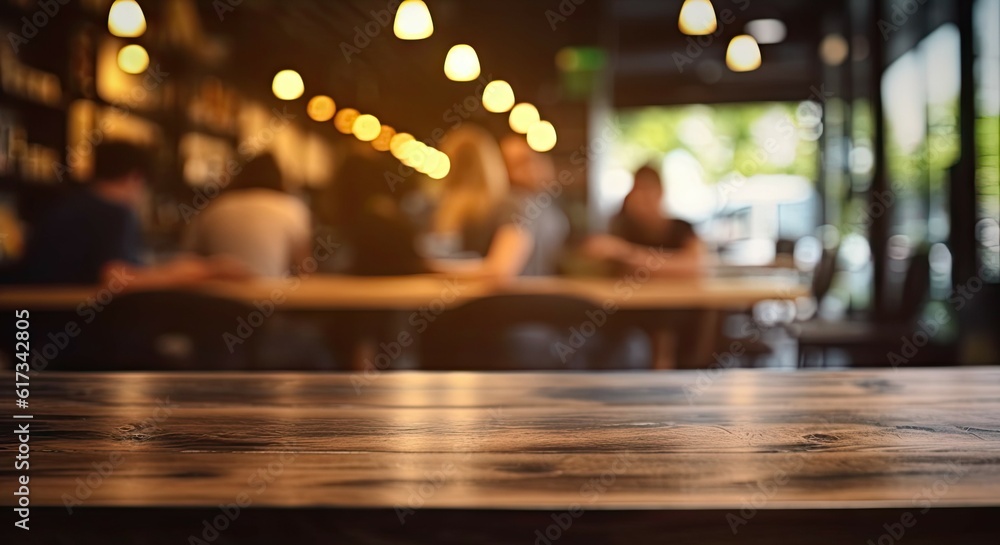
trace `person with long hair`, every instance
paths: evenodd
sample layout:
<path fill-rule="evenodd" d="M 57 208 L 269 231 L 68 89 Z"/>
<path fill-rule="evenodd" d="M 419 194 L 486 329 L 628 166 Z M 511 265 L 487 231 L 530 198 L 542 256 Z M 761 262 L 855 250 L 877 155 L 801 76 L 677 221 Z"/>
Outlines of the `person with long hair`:
<path fill-rule="evenodd" d="M 431 227 L 434 236 L 458 240 L 461 252 L 478 256 L 472 259 L 433 261 L 433 268 L 447 272 L 458 272 L 476 276 L 508 278 L 522 274 L 531 258 L 535 243 L 530 233 L 514 222 L 518 208 L 511 198 L 508 173 L 500 147 L 495 138 L 483 128 L 467 124 L 447 134 L 440 148 L 451 158 L 452 169 L 444 180 L 441 199 Z"/>

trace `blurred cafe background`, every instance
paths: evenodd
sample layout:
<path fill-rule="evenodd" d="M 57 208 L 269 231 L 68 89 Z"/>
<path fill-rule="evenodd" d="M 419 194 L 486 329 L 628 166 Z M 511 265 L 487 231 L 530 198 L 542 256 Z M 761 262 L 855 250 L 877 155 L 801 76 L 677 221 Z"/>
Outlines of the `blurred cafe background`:
<path fill-rule="evenodd" d="M 0 308 L 32 310 L 37 340 L 34 368 L 82 370 L 125 369 L 604 369 L 970 365 L 1000 363 L 997 311 L 1000 295 L 1000 0 L 405 0 L 137 0 L 0 0 Z"/>

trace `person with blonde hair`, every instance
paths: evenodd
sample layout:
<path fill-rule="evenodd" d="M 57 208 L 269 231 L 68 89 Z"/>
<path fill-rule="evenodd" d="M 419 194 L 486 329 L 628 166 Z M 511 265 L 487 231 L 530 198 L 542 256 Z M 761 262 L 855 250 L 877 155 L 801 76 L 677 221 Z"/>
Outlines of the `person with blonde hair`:
<path fill-rule="evenodd" d="M 440 149 L 450 157 L 452 166 L 450 173 L 443 181 L 440 202 L 431 225 L 433 237 L 456 240 L 460 253 L 477 255 L 479 259 L 438 259 L 432 263 L 433 268 L 445 272 L 467 273 L 471 275 L 506 278 L 522 274 L 531 257 L 535 243 L 530 233 L 514 223 L 518 208 L 511 198 L 509 177 L 502 153 L 496 139 L 483 128 L 467 124 L 447 134 Z"/>

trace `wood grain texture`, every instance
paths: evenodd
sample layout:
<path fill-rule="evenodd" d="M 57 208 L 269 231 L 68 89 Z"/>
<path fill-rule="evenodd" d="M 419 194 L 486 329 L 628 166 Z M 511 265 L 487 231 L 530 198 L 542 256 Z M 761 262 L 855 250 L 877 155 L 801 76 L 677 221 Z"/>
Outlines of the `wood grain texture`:
<path fill-rule="evenodd" d="M 787 278 L 777 277 L 743 278 L 708 278 L 700 280 L 584 279 L 524 278 L 505 283 L 464 280 L 455 281 L 443 276 L 426 275 L 409 277 L 369 278 L 338 276 L 316 276 L 294 285 L 286 281 L 259 280 L 235 283 L 211 283 L 190 289 L 249 302 L 272 299 L 276 291 L 282 298 L 281 310 L 414 310 L 432 303 L 453 306 L 477 298 L 500 293 L 519 293 L 559 294 L 579 297 L 600 304 L 611 301 L 623 308 L 637 310 L 682 309 L 741 310 L 766 299 L 792 299 L 809 294 L 807 287 Z M 42 287 L 3 287 L 0 293 L 0 309 L 72 310 L 95 294 L 98 288 L 85 286 Z"/>
<path fill-rule="evenodd" d="M 912 508 L 929 489 L 934 507 L 1000 507 L 1000 369 L 970 369 L 824 372 L 721 371 L 712 373 L 556 374 L 400 373 L 371 377 L 337 374 L 39 374 L 32 382 L 31 461 L 32 505 L 57 507 L 105 460 L 122 460 L 85 501 L 86 507 L 213 507 L 250 493 L 256 507 L 393 508 L 418 502 L 421 509 L 488 509 L 562 510 L 579 504 L 589 510 L 739 510 L 761 490 L 768 491 L 762 509 L 811 509 Z M 11 435 L 0 436 L 0 448 L 7 457 L 17 448 Z M 4 463 L 0 479 L 12 483 L 16 472 Z M 0 392 L 0 405 L 14 407 L 9 389 Z M 0 504 L 12 505 L 8 494 Z"/>

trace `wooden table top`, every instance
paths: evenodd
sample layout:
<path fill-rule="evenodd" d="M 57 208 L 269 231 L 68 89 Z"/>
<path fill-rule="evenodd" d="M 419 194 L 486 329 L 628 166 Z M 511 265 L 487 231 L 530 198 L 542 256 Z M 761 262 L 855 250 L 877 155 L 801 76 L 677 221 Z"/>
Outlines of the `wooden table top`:
<path fill-rule="evenodd" d="M 564 509 L 583 504 L 587 509 L 648 510 L 738 509 L 763 490 L 765 509 L 844 509 L 913 507 L 915 499 L 931 490 L 934 507 L 1000 507 L 1000 368 L 778 373 L 759 370 L 616 374 L 561 374 L 399 373 L 367 378 L 348 374 L 40 374 L 32 378 L 29 411 L 15 410 L 10 387 L 0 390 L 0 404 L 17 413 L 31 412 L 31 506 L 59 506 L 102 464 L 114 462 L 114 472 L 100 480 L 84 502 L 90 507 L 212 507 L 233 501 L 241 493 L 252 495 L 255 507 L 351 507 L 392 509 L 419 500 L 420 507 L 444 509 Z M 8 463 L 0 464 L 0 481 L 13 484 L 19 472 Z M 0 434 L 0 449 L 10 456 L 18 449 L 11 433 Z M 11 505 L 14 497 L 5 493 L 0 504 Z"/>
<path fill-rule="evenodd" d="M 524 293 L 559 294 L 580 297 L 597 303 L 614 302 L 621 308 L 636 310 L 685 309 L 741 310 L 767 299 L 794 299 L 808 294 L 808 288 L 795 280 L 777 277 L 731 278 L 707 278 L 698 280 L 622 278 L 615 279 L 547 278 L 521 278 L 502 285 L 492 282 L 453 279 L 435 275 L 372 278 L 341 276 L 314 276 L 299 283 L 288 280 L 258 280 L 245 282 L 205 284 L 191 289 L 251 302 L 270 299 L 277 290 L 285 299 L 280 308 L 287 310 L 389 309 L 414 310 L 435 301 L 450 306 L 496 293 Z M 75 310 L 80 303 L 95 295 L 100 288 L 91 286 L 7 286 L 0 289 L 0 309 Z"/>

